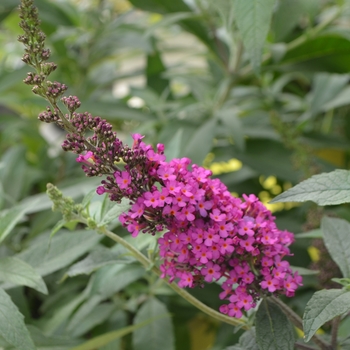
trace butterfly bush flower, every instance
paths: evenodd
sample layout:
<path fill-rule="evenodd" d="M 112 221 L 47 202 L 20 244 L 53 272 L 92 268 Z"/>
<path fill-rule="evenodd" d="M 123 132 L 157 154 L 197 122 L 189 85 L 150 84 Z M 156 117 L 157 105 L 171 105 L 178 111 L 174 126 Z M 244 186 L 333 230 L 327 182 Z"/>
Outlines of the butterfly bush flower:
<path fill-rule="evenodd" d="M 219 311 L 235 318 L 242 317 L 244 312 L 254 307 L 259 298 L 266 295 L 284 295 L 291 297 L 302 283 L 301 277 L 297 273 L 293 273 L 288 262 L 282 259 L 290 254 L 289 245 L 295 240 L 291 232 L 279 230 L 270 211 L 253 195 L 244 195 L 242 200 L 231 195 L 227 188 L 220 180 L 211 178 L 212 173 L 208 170 L 192 163 L 188 158 L 174 159 L 168 162 L 164 155 L 164 145 L 158 145 L 156 150 L 142 141 L 143 137 L 138 134 L 133 135 L 133 144 L 131 149 L 121 143 L 114 133 L 109 134 L 110 128 L 106 122 L 99 119 L 92 119 L 87 115 L 75 114 L 76 125 L 85 124 L 90 120 L 90 128 L 100 134 L 96 134 L 88 141 L 92 143 L 106 133 L 112 136 L 100 144 L 95 152 L 87 150 L 77 158 L 83 165 L 83 169 L 88 176 L 105 173 L 108 168 L 109 175 L 97 189 L 97 194 L 108 193 L 111 200 L 119 202 L 124 197 L 129 198 L 132 205 L 129 211 L 120 216 L 121 223 L 135 237 L 141 233 L 154 234 L 158 231 L 165 230 L 164 234 L 158 239 L 161 264 L 162 277 L 177 282 L 179 286 L 191 288 L 213 282 L 219 282 L 223 290 L 218 297 L 224 302 Z M 64 148 L 74 150 L 79 149 L 69 136 L 64 144 Z M 120 171 L 117 165 L 119 161 L 124 161 L 124 169 Z"/>
<path fill-rule="evenodd" d="M 291 255 L 288 247 L 294 240 L 293 233 L 279 230 L 270 211 L 253 195 L 243 195 L 243 199 L 232 196 L 225 185 L 218 179 L 212 179 L 210 170 L 191 163 L 190 159 L 184 158 L 167 161 L 164 155 L 164 145 L 157 145 L 156 149 L 142 141 L 143 136 L 134 133 L 132 147 L 123 144 L 117 137 L 110 124 L 98 117 L 93 117 L 88 113 L 80 113 L 72 112 L 70 120 L 76 131 L 68 134 L 62 146 L 64 150 L 79 154 L 77 159 L 87 176 L 105 176 L 97 190 L 98 195 L 107 193 L 112 201 L 120 202 L 124 197 L 130 200 L 131 208 L 118 219 L 134 238 L 141 233 L 154 235 L 158 231 L 166 231 L 158 240 L 162 278 L 168 277 L 170 282 L 175 281 L 182 288 L 204 287 L 205 283 L 218 282 L 224 290 L 217 296 L 223 301 L 220 312 L 238 318 L 255 306 L 258 299 L 266 295 L 284 295 L 291 297 L 303 282 L 297 272 L 293 273 L 285 257 Z M 49 108 L 39 116 L 44 121 L 57 122 L 57 114 Z M 94 135 L 84 138 L 85 131 L 92 131 Z M 79 106 L 80 104 L 76 97 L 69 99 Z"/>
<path fill-rule="evenodd" d="M 38 116 L 43 122 L 56 124 L 69 132 L 62 146 L 64 150 L 78 154 L 77 160 L 87 176 L 102 176 L 103 180 L 96 190 L 98 194 L 108 194 L 111 201 L 120 202 L 124 197 L 130 200 L 131 208 L 119 217 L 121 223 L 133 237 L 143 234 L 152 234 L 164 231 L 163 235 L 158 239 L 162 278 L 168 278 L 170 282 L 175 281 L 181 287 L 203 287 L 205 283 L 218 282 L 223 290 L 218 296 L 222 301 L 220 312 L 238 318 L 255 306 L 259 298 L 268 295 L 284 295 L 291 297 L 302 283 L 301 277 L 292 271 L 287 261 L 282 259 L 291 254 L 288 246 L 295 240 L 290 232 L 279 230 L 270 211 L 253 195 L 243 195 L 243 199 L 235 198 L 220 180 L 211 178 L 211 171 L 194 164 L 187 158 L 167 160 L 164 154 L 164 145 L 160 144 L 155 148 L 144 143 L 142 134 L 134 134 L 132 147 L 124 145 L 113 130 L 111 125 L 99 117 L 94 117 L 87 112 L 81 113 L 75 111 L 82 105 L 76 96 L 63 96 L 68 87 L 58 82 L 52 82 L 46 79 L 57 67 L 53 62 L 47 62 L 51 52 L 44 48 L 45 35 L 40 31 L 38 15 L 32 0 L 22 0 L 20 25 L 25 33 L 18 38 L 25 46 L 24 62 L 36 69 L 37 73 L 29 73 L 23 82 L 32 86 L 33 92 L 43 97 L 51 105 Z M 65 114 L 58 107 L 58 101 L 63 104 L 69 113 Z"/>

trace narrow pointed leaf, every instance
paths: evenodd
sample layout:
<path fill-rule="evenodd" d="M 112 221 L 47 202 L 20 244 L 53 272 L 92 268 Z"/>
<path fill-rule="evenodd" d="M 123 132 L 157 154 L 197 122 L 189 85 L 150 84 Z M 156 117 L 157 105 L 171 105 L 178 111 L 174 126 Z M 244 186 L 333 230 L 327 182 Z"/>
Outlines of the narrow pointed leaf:
<path fill-rule="evenodd" d="M 193 135 L 186 148 L 185 154 L 194 162 L 192 163 L 201 164 L 205 157 L 210 151 L 212 147 L 212 141 L 215 134 L 216 123 L 216 119 L 209 119 L 196 130 Z"/>
<path fill-rule="evenodd" d="M 116 339 L 120 338 L 141 328 L 154 321 L 154 319 L 147 318 L 149 319 L 134 325 L 130 326 L 98 336 L 82 344 L 71 349 L 72 350 L 94 350 L 106 345 L 110 343 Z M 161 317 L 163 316 L 158 316 Z"/>
<path fill-rule="evenodd" d="M 42 293 L 47 294 L 48 292 L 45 283 L 41 277 L 32 266 L 17 258 L 13 257 L 6 257 L 0 259 L 0 281 L 9 283 L 17 285 L 22 285 L 30 287 L 35 289 Z"/>
<path fill-rule="evenodd" d="M 270 203 L 283 202 L 296 202 L 313 201 L 319 205 L 335 205 L 350 202 L 350 171 L 338 169 L 332 172 L 315 175 L 274 198 Z"/>
<path fill-rule="evenodd" d="M 155 349 L 170 350 L 175 350 L 175 342 L 172 323 L 170 317 L 159 319 L 157 319 L 150 323 L 146 326 L 135 331 L 133 335 L 133 350 L 153 350 Z M 163 315 L 168 313 L 166 306 L 156 298 L 152 297 L 145 302 L 135 316 L 135 324 L 143 322 L 150 318 L 154 318 L 158 315 Z"/>
<path fill-rule="evenodd" d="M 103 215 L 102 219 L 98 224 L 99 226 L 103 226 L 109 223 L 115 219 L 119 218 L 119 216 L 130 208 L 129 200 L 123 199 L 121 203 L 115 204 L 107 211 L 105 215 Z"/>
<path fill-rule="evenodd" d="M 17 255 L 17 257 L 34 267 L 41 276 L 45 276 L 69 265 L 78 258 L 93 248 L 102 238 L 102 236 L 93 231 L 81 230 L 73 232 L 60 231 L 50 240 L 49 234 L 45 240 L 40 236 L 36 239 L 28 249 Z"/>
<path fill-rule="evenodd" d="M 279 307 L 269 299 L 263 299 L 256 314 L 256 339 L 260 350 L 294 350 L 295 336 L 293 327 L 287 317 Z"/>
<path fill-rule="evenodd" d="M 248 330 L 242 334 L 242 335 L 239 339 L 239 343 L 235 345 L 225 348 L 225 350 L 259 350 L 258 343 L 257 345 L 256 339 L 255 328 L 253 327 L 254 328 Z"/>
<path fill-rule="evenodd" d="M 248 53 L 254 70 L 258 72 L 261 62 L 262 51 L 269 29 L 272 15 L 276 1 L 274 0 L 234 0 L 234 10 L 236 22 L 242 38 L 244 46 Z"/>
<path fill-rule="evenodd" d="M 326 247 L 330 254 L 332 258 L 338 265 L 344 277 L 349 278 L 350 276 L 350 223 L 345 220 L 336 218 L 324 217 L 321 223 L 321 228 L 323 232 L 324 240 Z"/>
<path fill-rule="evenodd" d="M 8 294 L 4 290 L 0 288 L 0 336 L 4 339 L 18 350 L 35 350 L 36 348 L 31 338 L 28 330 L 25 325 L 24 320 L 24 316 L 19 312 L 17 307 L 12 301 Z"/>
<path fill-rule="evenodd" d="M 123 258 L 123 254 L 120 254 L 113 251 L 112 250 L 102 246 L 99 246 L 90 253 L 87 257 L 82 260 L 71 266 L 67 272 L 67 275 L 71 277 L 78 275 L 85 274 L 87 275 L 100 268 L 104 266 L 112 264 L 120 263 L 124 264 L 131 261 Z"/>
<path fill-rule="evenodd" d="M 26 210 L 25 206 L 20 205 L 22 206 L 17 206 L 12 208 L 7 211 L 2 212 L 2 216 L 0 213 L 0 243 L 5 239 L 19 221 L 22 219 L 26 212 Z"/>
<path fill-rule="evenodd" d="M 322 290 L 315 293 L 309 301 L 306 306 L 303 319 L 303 327 L 305 335 L 305 341 L 308 342 L 320 327 L 325 323 L 331 320 L 335 317 L 350 312 L 350 292 L 342 289 L 330 289 L 328 290 Z"/>
<path fill-rule="evenodd" d="M 168 161 L 172 160 L 172 159 L 180 157 L 180 152 L 182 140 L 183 132 L 183 128 L 181 128 L 177 130 L 177 131 L 170 141 L 169 142 L 165 150 L 165 154 Z"/>

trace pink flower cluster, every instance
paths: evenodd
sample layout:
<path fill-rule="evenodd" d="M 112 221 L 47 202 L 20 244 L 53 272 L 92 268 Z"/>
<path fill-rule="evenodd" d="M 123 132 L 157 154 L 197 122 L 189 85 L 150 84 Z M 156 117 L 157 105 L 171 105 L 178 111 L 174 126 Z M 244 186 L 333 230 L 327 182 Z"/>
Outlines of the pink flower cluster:
<path fill-rule="evenodd" d="M 261 296 L 270 294 L 292 296 L 302 280 L 298 274 L 292 272 L 288 262 L 282 259 L 290 254 L 288 247 L 293 241 L 293 235 L 286 231 L 280 231 L 276 226 L 270 211 L 253 195 L 243 195 L 244 200 L 232 196 L 225 185 L 218 179 L 211 179 L 211 171 L 195 165 L 188 169 L 191 162 L 188 158 L 174 159 L 167 163 L 164 154 L 164 146 L 159 144 L 156 151 L 150 146 L 143 143 L 141 135 L 135 134 L 132 151 L 145 156 L 144 162 L 131 167 L 127 164 L 124 171 L 117 170 L 114 174 L 114 186 L 110 182 L 98 188 L 98 193 L 109 192 L 113 197 L 113 190 L 123 194 L 132 200 L 132 208 L 120 216 L 120 221 L 135 238 L 140 232 L 154 234 L 158 231 L 166 231 L 158 241 L 162 263 L 160 267 L 163 277 L 169 276 L 170 281 L 177 280 L 180 287 L 204 286 L 204 282 L 219 282 L 223 290 L 218 297 L 226 302 L 219 308 L 221 312 L 237 318 L 242 317 L 242 311 L 247 311 L 253 307 Z M 135 197 L 135 183 L 139 183 L 138 188 L 138 196 Z M 87 158 L 92 158 L 90 153 Z"/>

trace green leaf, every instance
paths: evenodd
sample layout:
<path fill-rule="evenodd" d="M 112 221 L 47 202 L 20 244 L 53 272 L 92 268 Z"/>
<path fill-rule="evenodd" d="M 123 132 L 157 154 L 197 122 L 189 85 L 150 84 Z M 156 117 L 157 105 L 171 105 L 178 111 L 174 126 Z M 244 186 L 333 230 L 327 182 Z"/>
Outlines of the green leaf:
<path fill-rule="evenodd" d="M 155 12 L 163 14 L 178 13 L 187 13 L 185 12 L 194 13 L 191 9 L 184 1 L 180 0 L 129 0 L 134 6 L 146 11 Z M 199 39 L 215 54 L 217 54 L 217 49 L 215 44 L 213 40 L 208 33 L 207 29 L 203 26 L 201 22 L 197 20 L 183 19 L 178 22 L 185 30 L 195 35 Z M 221 46 L 222 44 L 221 39 L 217 39 L 219 42 Z"/>
<path fill-rule="evenodd" d="M 297 239 L 318 238 L 323 238 L 323 234 L 321 229 L 317 229 L 306 232 L 295 234 L 295 238 Z"/>
<path fill-rule="evenodd" d="M 313 88 L 312 92 L 307 96 L 310 101 L 310 111 L 313 116 L 322 111 L 325 111 L 324 107 L 327 102 L 332 102 L 335 97 L 342 91 L 347 84 L 349 80 L 349 74 L 335 74 L 323 73 L 319 73 L 314 76 Z"/>
<path fill-rule="evenodd" d="M 321 222 L 321 228 L 323 233 L 324 241 L 326 247 L 330 254 L 332 258 L 338 265 L 343 275 L 343 277 L 348 278 L 350 277 L 350 223 L 345 220 L 336 218 L 324 217 Z"/>
<path fill-rule="evenodd" d="M 333 319 L 334 317 L 348 313 L 350 310 L 350 292 L 342 289 L 331 289 L 327 290 L 322 290 L 315 293 L 309 301 L 306 306 L 303 318 L 303 327 L 305 335 L 305 341 L 308 342 L 320 327 L 325 323 Z"/>
<path fill-rule="evenodd" d="M 230 156 L 238 159 L 255 171 L 260 174 L 264 174 L 266 177 L 271 175 L 289 181 L 296 183 L 299 176 L 293 167 L 291 160 L 292 153 L 283 146 L 281 142 L 265 139 L 254 139 L 250 138 L 246 140 L 246 151 L 242 152 L 237 149 L 233 149 L 230 146 Z"/>
<path fill-rule="evenodd" d="M 16 225 L 24 216 L 26 212 L 26 207 L 22 205 L 20 205 L 7 210 L 0 213 L 0 243 L 5 239 Z"/>
<path fill-rule="evenodd" d="M 228 130 L 232 136 L 234 141 L 238 148 L 238 149 L 243 151 L 245 147 L 244 132 L 243 130 L 241 121 L 238 115 L 238 111 L 235 107 L 230 109 L 225 109 L 218 111 L 218 115 L 224 125 Z"/>
<path fill-rule="evenodd" d="M 74 297 L 72 297 L 70 301 L 65 305 L 61 305 L 59 309 L 54 312 L 47 322 L 42 325 L 42 329 L 45 334 L 53 334 L 62 324 L 66 322 L 72 314 L 77 308 L 87 297 L 87 292 L 85 289 L 83 292 Z"/>
<path fill-rule="evenodd" d="M 182 143 L 183 132 L 183 128 L 180 128 L 171 139 L 167 144 L 164 152 L 167 159 L 169 161 L 175 158 L 179 158 L 180 156 L 180 151 Z"/>
<path fill-rule="evenodd" d="M 107 212 L 98 223 L 99 226 L 103 226 L 109 223 L 115 219 L 119 218 L 119 217 L 122 213 L 127 211 L 130 207 L 130 201 L 124 198 L 121 203 L 117 203 L 113 204 L 112 208 L 109 210 Z M 109 200 L 108 197 L 107 200 Z"/>
<path fill-rule="evenodd" d="M 138 110 L 130 108 L 118 102 L 94 101 L 88 101 L 84 103 L 84 109 L 95 115 L 99 115 L 104 118 L 108 118 L 110 120 L 132 120 L 144 122 L 155 118 L 150 114 L 145 113 Z"/>
<path fill-rule="evenodd" d="M 3 190 L 5 199 L 9 200 L 11 204 L 26 196 L 33 182 L 37 181 L 35 170 L 27 165 L 26 159 L 26 148 L 22 145 L 17 145 L 8 149 L 2 156 L 1 161 L 5 166 L 0 167 L 0 184 L 2 184 L 2 192 Z"/>
<path fill-rule="evenodd" d="M 170 317 L 168 317 L 156 320 L 144 327 L 134 331 L 133 336 L 133 350 L 153 350 L 155 349 L 170 350 L 175 350 L 175 342 L 172 323 Z M 150 318 L 154 318 L 158 315 L 163 315 L 168 313 L 165 305 L 156 298 L 151 297 L 143 304 L 137 313 L 134 320 L 135 324 L 143 322 Z"/>
<path fill-rule="evenodd" d="M 343 106 L 349 105 L 350 101 L 349 99 L 350 93 L 350 86 L 346 86 L 342 91 L 333 98 L 323 105 L 322 111 L 326 111 Z"/>
<path fill-rule="evenodd" d="M 31 325 L 28 325 L 28 329 L 36 347 L 41 350 L 67 350 L 73 347 L 73 346 L 77 346 L 80 342 L 79 340 L 68 337 L 54 335 L 48 336 L 39 329 Z"/>
<path fill-rule="evenodd" d="M 67 225 L 67 221 L 64 219 L 62 219 L 58 221 L 53 228 L 51 232 L 51 233 L 50 237 L 52 238 L 61 228 L 65 226 L 66 223 Z"/>
<path fill-rule="evenodd" d="M 302 202 L 310 200 L 313 201 L 319 205 L 333 205 L 350 202 L 350 171 L 346 170 L 338 169 L 332 172 L 315 175 L 274 198 L 270 203 L 283 202 Z"/>
<path fill-rule="evenodd" d="M 243 43 L 249 55 L 253 67 L 256 72 L 259 72 L 261 61 L 262 51 L 269 29 L 273 11 L 276 1 L 274 0 L 234 0 L 234 6 L 236 23 L 241 35 Z"/>
<path fill-rule="evenodd" d="M 81 204 L 83 207 L 84 208 L 88 207 L 92 199 L 96 193 L 96 189 L 93 189 L 87 193 L 84 197 L 81 203 Z"/>
<path fill-rule="evenodd" d="M 307 40 L 302 44 L 292 49 L 288 50 L 281 63 L 282 65 L 287 64 L 293 64 L 295 69 L 299 68 L 315 71 L 315 70 L 322 71 L 327 71 L 337 73 L 348 73 L 350 69 L 350 50 L 350 42 L 343 37 L 332 34 L 328 34 Z"/>
<path fill-rule="evenodd" d="M 42 293 L 47 294 L 48 292 L 47 288 L 45 283 L 39 274 L 29 265 L 23 261 L 17 258 L 13 257 L 6 257 L 0 259 L 0 281 L 9 283 L 17 285 L 22 285 L 30 287 L 35 289 Z"/>
<path fill-rule="evenodd" d="M 274 41 L 277 42 L 283 41 L 284 38 L 288 36 L 293 29 L 297 26 L 301 16 L 304 14 L 303 7 L 303 0 L 285 0 L 283 1 L 279 1 L 275 12 L 273 18 L 271 28 L 274 33 Z"/>
<path fill-rule="evenodd" d="M 110 297 L 124 288 L 133 282 L 144 276 L 146 272 L 144 268 L 138 264 L 129 264 L 124 266 L 120 264 L 115 264 L 117 265 L 103 267 L 96 272 L 95 277 L 92 284 L 91 292 L 103 296 L 105 299 Z"/>
<path fill-rule="evenodd" d="M 247 331 L 240 337 L 239 342 L 243 349 L 248 350 L 259 350 L 258 345 L 256 341 L 256 332 L 254 326 L 253 328 Z"/>
<path fill-rule="evenodd" d="M 155 33 L 158 29 L 172 25 L 180 21 L 181 20 L 191 18 L 195 16 L 195 14 L 191 12 L 186 12 L 182 13 L 180 12 L 176 12 L 178 13 L 164 15 L 161 20 L 160 20 L 151 26 L 146 30 L 145 35 L 147 37 L 149 37 L 155 34 Z"/>
<path fill-rule="evenodd" d="M 187 145 L 185 155 L 191 159 L 193 163 L 200 164 L 202 163 L 205 157 L 210 151 L 212 147 L 212 141 L 215 134 L 215 130 L 217 121 L 214 119 L 209 119 L 195 131 Z"/>
<path fill-rule="evenodd" d="M 308 269 L 303 267 L 294 266 L 290 266 L 290 267 L 294 273 L 295 272 L 297 271 L 299 274 L 300 275 L 304 276 L 305 275 L 314 275 L 319 274 L 319 271 L 315 270 Z"/>
<path fill-rule="evenodd" d="M 98 246 L 96 249 L 92 250 L 90 254 L 85 258 L 70 267 L 66 274 L 67 276 L 71 277 L 83 274 L 87 275 L 100 268 L 107 265 L 119 263 L 125 264 L 130 260 L 122 259 L 122 255 L 112 251 L 112 250 L 107 248 L 103 246 Z"/>
<path fill-rule="evenodd" d="M 256 314 L 256 339 L 260 350 L 294 350 L 295 336 L 293 327 L 287 317 L 277 305 L 268 299 L 263 299 Z"/>
<path fill-rule="evenodd" d="M 18 310 L 17 306 L 13 303 L 11 299 L 8 295 L 4 290 L 0 288 L 0 336 L 13 346 L 18 350 L 36 350 L 33 341 L 30 336 L 29 332 L 25 325 L 23 316 Z"/>
<path fill-rule="evenodd" d="M 10 72 L 6 72 L 2 69 L 0 76 L 0 91 L 2 94 L 8 89 L 17 84 L 26 77 L 26 74 L 30 69 L 26 66 L 19 69 Z"/>
<path fill-rule="evenodd" d="M 30 247 L 16 256 L 35 268 L 38 273 L 42 276 L 45 276 L 69 265 L 75 260 L 93 248 L 102 238 L 102 236 L 93 231 L 81 230 L 73 232 L 61 231 L 54 236 L 50 242 L 49 234 L 45 240 L 43 236 L 38 236 L 36 240 L 32 242 Z"/>
<path fill-rule="evenodd" d="M 114 312 L 116 308 L 116 304 L 108 303 L 101 303 L 103 296 L 97 294 L 92 296 L 81 305 L 79 307 L 74 313 L 70 320 L 66 326 L 66 333 L 74 337 L 81 336 L 95 326 L 103 322 Z"/>
<path fill-rule="evenodd" d="M 153 321 L 154 320 L 148 318 L 146 321 L 130 326 L 120 329 L 116 331 L 109 332 L 102 335 L 96 337 L 82 344 L 71 349 L 72 350 L 94 350 L 106 345 L 110 343 L 116 339 L 118 339 L 143 327 Z"/>
<path fill-rule="evenodd" d="M 345 286 L 347 290 L 349 290 L 350 284 L 350 278 L 334 278 L 330 279 L 334 282 L 335 282 L 343 286 L 344 288 Z"/>
<path fill-rule="evenodd" d="M 164 66 L 160 52 L 156 49 L 154 49 L 153 52 L 147 55 L 146 75 L 147 81 L 147 86 L 157 93 L 160 96 L 166 88 L 169 88 L 169 80 L 162 75 L 166 70 L 165 66 Z"/>
<path fill-rule="evenodd" d="M 256 334 L 254 326 L 253 328 L 246 331 L 240 336 L 239 340 L 239 344 L 226 348 L 225 350 L 259 350 L 258 344 L 256 342 Z"/>

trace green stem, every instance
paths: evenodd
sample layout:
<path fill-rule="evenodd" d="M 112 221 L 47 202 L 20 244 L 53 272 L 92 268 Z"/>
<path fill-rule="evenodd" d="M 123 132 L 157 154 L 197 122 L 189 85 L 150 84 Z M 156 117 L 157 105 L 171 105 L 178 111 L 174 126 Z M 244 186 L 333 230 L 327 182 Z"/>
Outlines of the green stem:
<path fill-rule="evenodd" d="M 333 349 L 337 349 L 337 344 L 338 330 L 341 319 L 341 317 L 339 316 L 335 318 L 334 318 L 332 323 L 331 340 L 332 345 Z"/>
<path fill-rule="evenodd" d="M 214 310 L 203 303 L 190 294 L 184 289 L 179 287 L 176 283 L 168 283 L 168 286 L 174 290 L 178 294 L 186 300 L 191 304 L 206 314 L 210 316 L 219 321 L 235 326 L 240 326 L 241 328 L 246 330 L 250 328 L 243 319 L 239 319 L 233 318 L 220 313 Z M 137 249 L 121 237 L 103 227 L 98 229 L 98 232 L 103 234 L 120 244 L 132 253 L 135 258 L 148 270 L 150 270 L 156 274 L 156 275 L 161 276 L 161 271 L 157 267 L 153 265 L 151 261 Z"/>
<path fill-rule="evenodd" d="M 303 331 L 303 327 L 302 320 L 299 315 L 298 315 L 284 303 L 279 299 L 276 297 L 272 296 L 271 299 L 274 303 L 278 305 L 285 314 L 296 327 Z M 326 342 L 321 338 L 315 334 L 311 339 L 316 345 L 318 345 L 321 350 L 330 350 L 332 349 L 331 345 Z"/>

